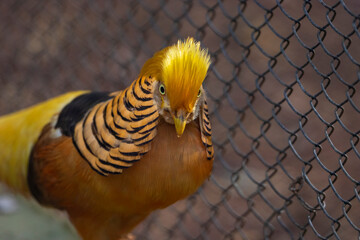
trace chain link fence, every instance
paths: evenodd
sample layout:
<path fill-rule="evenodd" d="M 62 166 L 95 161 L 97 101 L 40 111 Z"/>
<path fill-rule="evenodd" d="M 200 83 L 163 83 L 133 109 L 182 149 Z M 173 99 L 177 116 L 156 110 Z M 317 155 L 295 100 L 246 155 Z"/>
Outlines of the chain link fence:
<path fill-rule="evenodd" d="M 360 2 L 355 0 L 297 0 L 228 0 L 169 1 L 165 0 L 109 1 L 13 1 L 5 0 L 0 2 L 0 113 L 5 114 L 68 91 L 82 89 L 115 91 L 123 88 L 135 79 L 144 61 L 160 48 L 192 35 L 210 50 L 213 62 L 205 84 L 208 94 L 216 153 L 213 175 L 196 194 L 166 209 L 153 214 L 135 230 L 137 239 L 360 239 L 360 14 Z"/>

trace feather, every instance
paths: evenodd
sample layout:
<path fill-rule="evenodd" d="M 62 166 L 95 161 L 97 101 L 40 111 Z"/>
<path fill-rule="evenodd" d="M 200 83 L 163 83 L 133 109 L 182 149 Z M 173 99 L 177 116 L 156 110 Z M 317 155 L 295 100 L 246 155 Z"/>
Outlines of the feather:
<path fill-rule="evenodd" d="M 45 124 L 49 123 L 55 114 L 59 113 L 64 106 L 79 95 L 85 93 L 85 91 L 77 91 L 68 93 L 36 105 L 30 108 L 7 115 L 0 118 L 0 179 L 13 189 L 26 195 L 28 194 L 28 190 L 26 180 L 28 162 L 30 153 Z"/>

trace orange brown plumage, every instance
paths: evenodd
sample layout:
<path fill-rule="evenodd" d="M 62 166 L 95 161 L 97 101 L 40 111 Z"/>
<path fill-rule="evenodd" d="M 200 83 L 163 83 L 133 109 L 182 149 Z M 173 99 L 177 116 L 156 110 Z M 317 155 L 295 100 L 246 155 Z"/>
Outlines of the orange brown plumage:
<path fill-rule="evenodd" d="M 139 76 L 127 89 L 113 93 L 96 93 L 80 92 L 64 98 L 59 97 L 57 110 L 53 110 L 51 118 L 47 115 L 40 133 L 39 128 L 31 132 L 38 139 L 28 145 L 32 148 L 27 160 L 19 161 L 28 166 L 27 180 L 30 192 L 43 205 L 65 210 L 81 236 L 86 240 L 99 239 L 109 240 L 125 238 L 131 230 L 154 210 L 166 207 L 196 191 L 209 176 L 211 172 L 214 154 L 211 138 L 211 129 L 204 89 L 201 86 L 210 63 L 208 53 L 190 38 L 160 51 L 144 64 Z M 45 112 L 48 105 L 44 104 L 42 108 Z M 7 181 L 8 185 L 12 186 L 12 181 Z M 179 70 L 186 71 L 180 75 Z M 4 140 L 0 133 L 0 141 Z"/>

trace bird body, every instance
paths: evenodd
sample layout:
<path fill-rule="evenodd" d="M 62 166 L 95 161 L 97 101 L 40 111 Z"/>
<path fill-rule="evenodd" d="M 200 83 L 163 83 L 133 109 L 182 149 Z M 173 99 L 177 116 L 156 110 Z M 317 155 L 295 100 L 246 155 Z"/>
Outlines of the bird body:
<path fill-rule="evenodd" d="M 211 142 L 211 129 L 205 95 L 201 85 L 205 77 L 209 62 L 207 54 L 195 41 L 189 39 L 164 49 L 146 62 L 138 78 L 127 88 L 122 91 L 110 93 L 73 92 L 0 119 L 0 140 L 1 148 L 6 150 L 1 153 L 0 178 L 11 187 L 25 195 L 29 193 L 42 205 L 65 210 L 81 236 L 86 240 L 109 240 L 123 238 L 140 222 L 156 209 L 164 208 L 193 193 L 210 175 L 213 159 L 213 148 Z"/>

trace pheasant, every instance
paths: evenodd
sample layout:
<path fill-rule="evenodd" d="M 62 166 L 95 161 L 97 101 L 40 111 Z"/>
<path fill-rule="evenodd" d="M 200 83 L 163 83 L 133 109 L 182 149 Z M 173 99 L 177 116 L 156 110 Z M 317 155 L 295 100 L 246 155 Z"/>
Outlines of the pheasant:
<path fill-rule="evenodd" d="M 200 47 L 200 43 L 189 37 L 155 53 L 143 66 L 137 79 L 126 89 L 112 93 L 81 91 L 71 92 L 54 98 L 29 108 L 4 116 L 0 118 L 0 179 L 16 192 L 26 196 L 35 198 L 41 205 L 65 211 L 81 237 L 86 240 L 104 240 L 125 239 L 135 226 L 145 219 L 152 211 L 166 207 L 194 193 L 211 174 L 214 153 L 211 136 L 211 129 L 205 92 L 202 86 L 210 64 L 210 57 L 207 50 Z"/>

